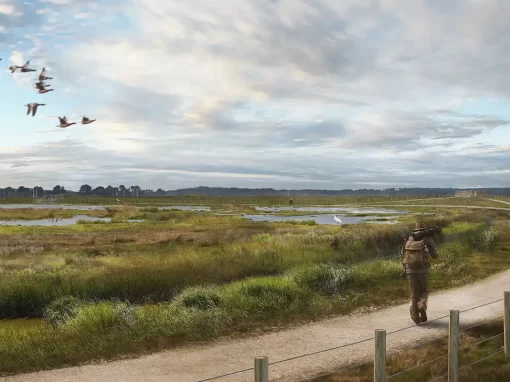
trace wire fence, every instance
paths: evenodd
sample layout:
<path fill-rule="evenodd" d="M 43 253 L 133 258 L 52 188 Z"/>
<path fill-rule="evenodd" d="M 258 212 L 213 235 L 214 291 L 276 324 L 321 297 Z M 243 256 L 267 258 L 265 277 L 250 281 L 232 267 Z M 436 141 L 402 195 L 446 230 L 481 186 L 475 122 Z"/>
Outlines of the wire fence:
<path fill-rule="evenodd" d="M 432 319 L 423 324 L 408 326 L 388 332 L 384 331 L 384 343 L 382 348 L 378 342 L 376 336 L 345 344 L 299 355 L 271 362 L 267 362 L 267 357 L 263 357 L 266 361 L 260 365 L 265 372 L 260 372 L 257 367 L 257 361 L 254 367 L 239 370 L 203 379 L 197 382 L 216 380 L 255 370 L 255 382 L 268 382 L 268 366 L 280 364 L 328 352 L 361 344 L 375 339 L 376 345 L 374 353 L 374 359 L 351 365 L 329 372 L 304 379 L 301 381 L 311 381 L 342 373 L 374 363 L 374 381 L 379 382 L 399 376 L 414 370 L 431 364 L 447 357 L 450 372 L 427 382 L 436 381 L 446 377 L 453 381 L 457 381 L 458 372 L 484 360 L 492 357 L 502 352 L 508 354 L 506 346 L 510 339 L 510 292 L 504 292 L 504 299 L 499 299 L 462 310 L 451 310 L 450 314 Z M 450 317 L 449 333 L 396 351 L 386 355 L 386 336 L 428 324 Z M 449 352 L 435 358 L 387 376 L 386 371 L 386 362 L 388 358 L 447 338 L 449 342 Z M 451 362 L 458 362 L 459 352 L 471 347 L 476 346 L 503 335 L 509 339 L 505 339 L 505 348 L 470 364 L 459 367 L 451 368 Z M 459 335 L 463 332 L 492 322 L 503 317 L 505 330 L 501 333 L 463 347 L 459 348 Z M 504 314 L 497 317 L 491 318 L 467 327 L 460 329 L 458 322 L 459 313 L 463 313 L 496 303 L 504 301 Z M 384 368 L 378 375 L 383 375 L 384 379 L 378 379 L 376 371 L 382 364 Z M 457 321 L 452 320 L 452 313 L 456 313 Z M 457 339 L 456 345 L 452 339 L 455 335 Z M 384 363 L 380 361 L 380 357 L 384 358 Z"/>

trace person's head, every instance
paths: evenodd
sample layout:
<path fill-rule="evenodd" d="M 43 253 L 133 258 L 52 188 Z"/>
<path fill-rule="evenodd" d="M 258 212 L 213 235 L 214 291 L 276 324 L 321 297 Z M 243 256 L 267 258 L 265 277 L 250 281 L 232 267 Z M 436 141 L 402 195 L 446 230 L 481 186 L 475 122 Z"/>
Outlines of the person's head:
<path fill-rule="evenodd" d="M 415 227 L 416 230 L 421 229 L 425 229 L 426 227 L 423 221 L 417 221 Z"/>

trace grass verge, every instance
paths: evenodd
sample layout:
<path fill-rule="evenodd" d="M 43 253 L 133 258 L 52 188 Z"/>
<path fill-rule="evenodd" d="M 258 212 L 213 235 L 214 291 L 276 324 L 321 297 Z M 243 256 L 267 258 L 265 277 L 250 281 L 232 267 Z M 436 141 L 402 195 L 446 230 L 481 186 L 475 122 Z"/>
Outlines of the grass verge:
<path fill-rule="evenodd" d="M 505 358 L 504 351 L 485 360 L 481 360 L 501 350 L 503 345 L 503 323 L 502 319 L 461 332 L 460 341 L 460 350 L 459 369 L 459 380 L 468 382 L 497 382 L 510 380 L 510 364 Z M 448 373 L 448 342 L 447 337 L 411 350 L 387 357 L 387 375 L 391 376 L 391 381 L 402 382 L 406 381 L 423 382 L 434 380 Z M 319 377 L 315 380 L 322 382 L 347 381 L 352 382 L 373 382 L 373 363 L 354 369 L 324 377 Z M 408 369 L 409 371 L 399 375 L 394 375 Z M 447 381 L 447 376 L 439 380 Z M 479 360 L 483 361 L 467 366 Z"/>
<path fill-rule="evenodd" d="M 67 304 L 64 299 L 53 305 L 47 315 L 55 327 L 43 326 L 23 329 L 0 326 L 0 345 L 1 373 L 5 374 L 39 370 L 77 364 L 92 360 L 107 359 L 163 349 L 188 341 L 210 339 L 223 335 L 249 332 L 253 330 L 320 318 L 333 314 L 343 314 L 365 306 L 377 307 L 404 301 L 408 293 L 406 282 L 398 277 L 402 266 L 393 258 L 348 265 L 335 263 L 303 264 L 289 268 L 279 275 L 253 277 L 221 285 L 203 284 L 185 288 L 172 302 L 134 306 L 122 301 L 90 301 L 78 304 L 71 298 Z M 510 228 L 505 222 L 496 226 L 500 235 L 486 233 L 494 227 L 466 235 L 453 242 L 440 245 L 440 258 L 434 265 L 430 282 L 431 290 L 435 291 L 475 280 L 510 266 L 508 247 L 510 243 Z M 458 232 L 467 230 L 466 226 L 457 228 Z M 371 293 L 377 285 L 378 294 Z"/>

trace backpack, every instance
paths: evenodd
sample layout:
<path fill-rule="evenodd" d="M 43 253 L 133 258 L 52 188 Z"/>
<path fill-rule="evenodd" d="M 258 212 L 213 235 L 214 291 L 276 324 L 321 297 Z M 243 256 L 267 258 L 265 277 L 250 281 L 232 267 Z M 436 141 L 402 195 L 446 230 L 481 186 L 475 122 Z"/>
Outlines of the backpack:
<path fill-rule="evenodd" d="M 417 268 L 425 266 L 428 259 L 427 257 L 426 246 L 424 240 L 416 241 L 408 240 L 405 244 L 404 248 L 403 257 L 403 263 L 411 268 Z"/>

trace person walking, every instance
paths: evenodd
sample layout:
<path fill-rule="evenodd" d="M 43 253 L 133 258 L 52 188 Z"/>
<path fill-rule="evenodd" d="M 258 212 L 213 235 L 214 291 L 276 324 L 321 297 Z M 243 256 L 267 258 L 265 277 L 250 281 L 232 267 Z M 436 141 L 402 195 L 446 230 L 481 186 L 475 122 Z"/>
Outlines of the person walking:
<path fill-rule="evenodd" d="M 400 255 L 403 264 L 405 268 L 405 276 L 408 276 L 411 303 L 410 306 L 410 318 L 418 325 L 427 321 L 427 305 L 429 292 L 428 288 L 430 267 L 430 258 L 437 259 L 439 254 L 434 241 L 431 236 L 427 235 L 425 226 L 422 222 L 418 222 L 410 236 L 402 247 Z"/>

